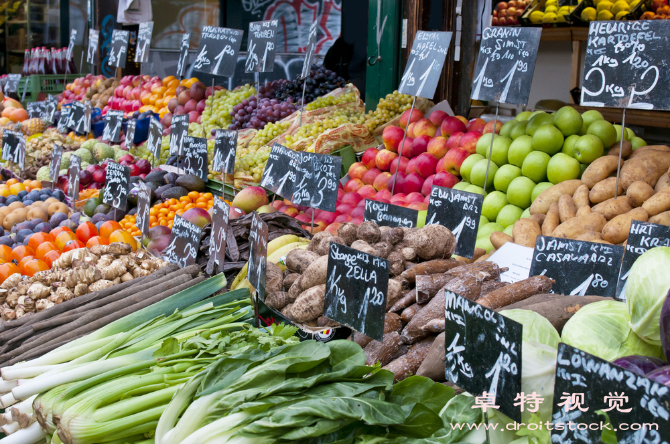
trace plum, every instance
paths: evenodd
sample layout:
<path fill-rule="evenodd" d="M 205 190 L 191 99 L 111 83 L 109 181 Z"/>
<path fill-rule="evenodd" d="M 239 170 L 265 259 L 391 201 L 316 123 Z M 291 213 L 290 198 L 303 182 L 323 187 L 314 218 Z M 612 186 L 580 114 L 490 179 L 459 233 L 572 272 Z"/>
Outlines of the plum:
<path fill-rule="evenodd" d="M 52 192 L 52 197 L 56 198 L 61 202 L 65 200 L 65 195 L 63 191 L 61 190 L 56 190 Z"/>
<path fill-rule="evenodd" d="M 17 198 L 22 200 L 23 199 L 28 195 L 28 192 L 24 190 L 21 191 L 17 193 Z"/>
<path fill-rule="evenodd" d="M 34 232 L 42 232 L 47 233 L 51 231 L 52 229 L 52 227 L 50 223 L 42 222 L 43 223 L 39 223 L 34 229 Z"/>
<path fill-rule="evenodd" d="M 33 205 L 34 201 L 29 199 L 25 199 L 23 202 L 25 206 Z"/>
<path fill-rule="evenodd" d="M 100 229 L 100 228 L 105 221 L 101 221 L 103 220 L 99 221 L 95 223 L 94 224 L 99 231 Z"/>
<path fill-rule="evenodd" d="M 12 247 L 14 243 L 14 240 L 9 236 L 3 236 L 1 237 L 0 238 L 0 244 L 2 245 L 6 245 Z"/>
<path fill-rule="evenodd" d="M 77 212 L 70 215 L 70 220 L 76 224 L 78 226 L 80 222 L 81 214 L 82 213 Z"/>
<path fill-rule="evenodd" d="M 66 214 L 62 212 L 55 212 L 51 217 L 50 221 L 52 228 L 56 228 L 56 227 L 60 226 L 60 224 L 68 218 L 67 214 Z"/>
<path fill-rule="evenodd" d="M 67 219 L 66 219 L 59 224 L 59 227 L 67 227 L 71 229 L 73 233 L 74 232 L 75 232 L 78 226 L 79 225 L 71 220 Z"/>
<path fill-rule="evenodd" d="M 25 241 L 26 236 L 31 235 L 33 234 L 32 230 L 28 229 L 20 229 L 16 234 L 16 242 L 23 243 L 24 239 Z"/>
<path fill-rule="evenodd" d="M 91 221 L 94 225 L 98 223 L 99 222 L 104 222 L 108 220 L 107 215 L 104 213 L 97 213 L 99 214 L 94 214 L 92 218 L 91 217 Z"/>

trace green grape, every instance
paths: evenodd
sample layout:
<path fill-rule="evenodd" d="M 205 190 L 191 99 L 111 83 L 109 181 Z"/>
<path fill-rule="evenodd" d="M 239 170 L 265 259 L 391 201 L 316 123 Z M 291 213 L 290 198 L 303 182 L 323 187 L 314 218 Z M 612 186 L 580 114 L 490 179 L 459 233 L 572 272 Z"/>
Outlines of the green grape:
<path fill-rule="evenodd" d="M 371 131 L 375 129 L 379 126 L 393 119 L 411 107 L 412 97 L 407 95 L 398 93 L 398 91 L 395 91 L 381 100 L 374 111 L 369 111 L 365 117 L 365 121 L 364 125 Z"/>
<path fill-rule="evenodd" d="M 339 104 L 352 102 L 356 102 L 356 95 L 352 92 L 341 95 L 338 97 L 334 97 L 330 95 L 318 97 L 317 99 L 305 106 L 305 110 L 309 111 Z"/>

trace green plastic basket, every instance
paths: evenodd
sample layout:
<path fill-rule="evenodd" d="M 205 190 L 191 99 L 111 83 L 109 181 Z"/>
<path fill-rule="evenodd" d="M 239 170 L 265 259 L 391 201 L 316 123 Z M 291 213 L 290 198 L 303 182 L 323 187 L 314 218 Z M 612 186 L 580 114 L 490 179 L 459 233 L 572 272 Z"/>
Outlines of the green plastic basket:
<path fill-rule="evenodd" d="M 18 93 L 18 97 L 22 98 L 24 94 L 24 89 L 26 89 L 25 94 L 25 102 L 33 102 L 38 101 L 38 97 L 40 93 L 56 95 L 63 92 L 67 83 L 70 83 L 76 79 L 85 76 L 82 74 L 72 74 L 68 75 L 33 75 L 26 77 L 22 77 L 19 84 Z"/>

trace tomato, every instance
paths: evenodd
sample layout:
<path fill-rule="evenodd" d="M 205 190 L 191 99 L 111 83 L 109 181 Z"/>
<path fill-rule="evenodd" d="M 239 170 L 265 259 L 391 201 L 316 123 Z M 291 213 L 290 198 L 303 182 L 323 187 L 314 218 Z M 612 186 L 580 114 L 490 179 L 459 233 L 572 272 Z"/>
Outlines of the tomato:
<path fill-rule="evenodd" d="M 72 250 L 81 248 L 85 248 L 85 244 L 81 241 L 78 239 L 74 239 L 76 240 L 71 240 L 69 241 L 64 245 L 63 252 L 66 252 Z"/>
<path fill-rule="evenodd" d="M 11 256 L 12 250 L 9 246 L 5 245 L 0 245 L 0 260 L 4 262 L 10 262 L 11 260 Z"/>
<path fill-rule="evenodd" d="M 53 266 L 53 262 L 60 257 L 62 253 L 57 249 L 56 250 L 52 250 L 48 252 L 44 255 L 43 260 L 49 267 L 50 268 Z"/>
<path fill-rule="evenodd" d="M 28 276 L 32 276 L 36 273 L 40 271 L 45 271 L 50 269 L 50 266 L 45 262 L 41 260 L 37 259 L 33 259 L 25 264 L 23 274 Z"/>
<path fill-rule="evenodd" d="M 35 252 L 30 246 L 19 245 L 12 250 L 11 256 L 11 260 L 16 260 L 17 263 L 21 261 L 24 257 L 29 256 L 34 256 Z"/>
<path fill-rule="evenodd" d="M 54 250 L 58 250 L 58 248 L 54 242 L 45 242 L 41 244 L 35 249 L 35 258 L 39 259 L 43 259 L 46 254 L 50 251 Z"/>
<path fill-rule="evenodd" d="M 16 273 L 20 273 L 18 266 L 10 262 L 3 264 L 0 265 L 0 283 L 5 281 L 8 277 Z"/>
<path fill-rule="evenodd" d="M 109 245 L 109 240 L 100 236 L 94 236 L 89 239 L 86 243 L 86 247 L 91 248 L 92 246 L 99 245 Z"/>
<path fill-rule="evenodd" d="M 62 232 L 56 236 L 55 243 L 58 248 L 62 251 L 64 247 L 69 241 L 74 240 L 78 240 L 77 236 L 73 233 L 70 231 L 65 231 L 63 232 Z"/>
<path fill-rule="evenodd" d="M 26 256 L 20 260 L 18 264 L 19 269 L 22 274 L 26 274 L 24 272 L 24 268 L 27 262 L 34 260 L 36 258 L 33 256 Z"/>
<path fill-rule="evenodd" d="M 52 230 L 49 233 L 55 240 L 57 236 L 64 231 L 66 231 L 72 233 L 72 231 L 70 228 L 66 227 L 58 227 Z"/>
<path fill-rule="evenodd" d="M 98 236 L 98 231 L 94 224 L 90 222 L 84 222 L 79 225 L 76 230 L 76 234 L 79 239 L 85 244 L 91 237 Z"/>
<path fill-rule="evenodd" d="M 118 222 L 111 220 L 113 221 L 107 221 L 105 222 L 100 226 L 99 235 L 104 238 L 109 238 L 113 232 L 118 231 L 116 230 L 122 229 L 122 227 Z"/>
<path fill-rule="evenodd" d="M 109 240 L 110 243 L 117 242 L 121 242 L 129 244 L 132 248 L 133 251 L 136 251 L 138 246 L 136 241 L 132 235 L 128 232 L 123 229 L 120 229 L 115 231 L 110 235 Z"/>
<path fill-rule="evenodd" d="M 55 238 L 48 233 L 41 232 L 37 232 L 32 235 L 27 245 L 37 252 L 38 247 L 42 244 L 46 242 L 54 242 Z"/>

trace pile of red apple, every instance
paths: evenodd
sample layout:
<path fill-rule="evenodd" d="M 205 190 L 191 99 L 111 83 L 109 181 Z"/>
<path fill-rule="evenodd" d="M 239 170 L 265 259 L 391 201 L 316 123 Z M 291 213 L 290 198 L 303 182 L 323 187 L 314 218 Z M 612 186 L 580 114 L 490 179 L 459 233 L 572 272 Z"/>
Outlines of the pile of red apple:
<path fill-rule="evenodd" d="M 106 168 L 109 160 L 106 160 L 99 164 L 90 164 L 80 172 L 80 191 L 87 189 L 101 189 L 104 185 L 106 178 Z M 143 180 L 152 168 L 150 162 L 144 159 L 137 159 L 133 156 L 129 154 L 120 157 L 118 164 L 129 167 L 131 177 L 138 176 Z M 69 181 L 67 175 L 60 175 L 58 181 L 57 186 L 67 192 Z"/>

